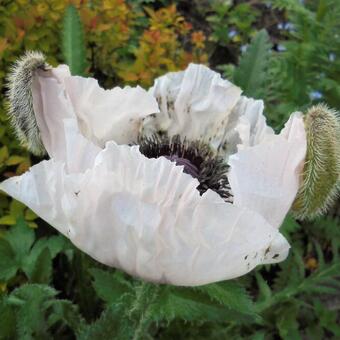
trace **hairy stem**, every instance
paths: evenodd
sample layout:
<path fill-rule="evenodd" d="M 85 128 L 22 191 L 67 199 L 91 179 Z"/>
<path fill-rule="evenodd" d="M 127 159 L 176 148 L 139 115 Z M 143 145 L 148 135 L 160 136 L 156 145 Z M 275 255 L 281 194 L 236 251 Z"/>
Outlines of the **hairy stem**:
<path fill-rule="evenodd" d="M 159 285 L 150 284 L 143 281 L 140 286 L 136 288 L 136 300 L 131 309 L 129 314 L 135 319 L 135 328 L 134 332 L 133 339 L 134 340 L 142 339 L 146 337 L 146 332 L 150 323 L 152 316 L 152 306 L 156 299 L 158 295 L 159 289 Z"/>

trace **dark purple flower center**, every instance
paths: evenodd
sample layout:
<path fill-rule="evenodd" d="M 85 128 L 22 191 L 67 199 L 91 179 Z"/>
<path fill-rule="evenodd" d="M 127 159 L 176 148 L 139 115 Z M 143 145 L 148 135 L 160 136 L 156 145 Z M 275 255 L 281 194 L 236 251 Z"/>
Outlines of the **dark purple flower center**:
<path fill-rule="evenodd" d="M 157 158 L 162 156 L 179 166 L 184 166 L 183 171 L 199 181 L 197 189 L 201 195 L 209 189 L 216 192 L 226 201 L 231 202 L 233 198 L 227 175 L 228 167 L 223 158 L 216 155 L 209 145 L 200 141 L 191 141 L 181 140 L 180 136 L 169 137 L 162 135 L 154 135 L 150 137 L 140 137 L 139 144 L 140 148 L 140 152 L 149 158 Z"/>
<path fill-rule="evenodd" d="M 197 167 L 193 164 L 188 159 L 180 157 L 179 156 L 175 154 L 176 155 L 165 155 L 164 157 L 179 166 L 184 166 L 184 172 L 190 175 L 194 178 L 198 178 L 199 174 L 199 171 Z"/>

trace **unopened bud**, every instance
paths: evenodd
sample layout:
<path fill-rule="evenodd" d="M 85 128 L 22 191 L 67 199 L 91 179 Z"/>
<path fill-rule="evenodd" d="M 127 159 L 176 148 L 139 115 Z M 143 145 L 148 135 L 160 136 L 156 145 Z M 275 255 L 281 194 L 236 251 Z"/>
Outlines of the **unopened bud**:
<path fill-rule="evenodd" d="M 340 167 L 340 124 L 339 117 L 335 111 L 322 104 L 319 104 L 309 109 L 305 117 L 305 126 L 307 138 L 307 151 L 300 188 L 293 204 L 292 210 L 296 217 L 300 219 L 310 219 L 322 214 L 332 205 L 339 191 Z"/>
<path fill-rule="evenodd" d="M 9 102 L 9 115 L 17 136 L 21 143 L 25 145 L 31 152 L 37 155 L 41 155 L 46 152 L 41 140 L 33 108 L 32 83 L 34 72 L 38 69 L 48 69 L 50 66 L 45 62 L 45 58 L 43 54 L 38 52 L 26 52 L 25 55 L 15 62 L 8 77 L 8 91 L 7 95 Z"/>

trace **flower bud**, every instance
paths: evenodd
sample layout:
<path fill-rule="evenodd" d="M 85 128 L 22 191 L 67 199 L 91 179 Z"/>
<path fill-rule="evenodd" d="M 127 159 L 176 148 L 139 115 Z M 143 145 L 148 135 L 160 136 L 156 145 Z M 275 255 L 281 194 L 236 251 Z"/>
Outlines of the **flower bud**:
<path fill-rule="evenodd" d="M 8 91 L 7 95 L 9 102 L 9 115 L 16 134 L 21 143 L 25 145 L 31 152 L 37 155 L 41 155 L 46 152 L 41 140 L 33 108 L 32 88 L 32 84 L 34 72 L 38 69 L 46 70 L 50 67 L 45 61 L 45 57 L 42 53 L 36 52 L 27 52 L 25 55 L 15 62 L 8 77 Z"/>
<path fill-rule="evenodd" d="M 298 219 L 310 219 L 322 214 L 332 205 L 337 195 L 339 189 L 340 167 L 340 126 L 339 117 L 335 111 L 330 109 L 325 105 L 319 104 L 309 109 L 305 117 L 305 127 L 307 138 L 307 152 L 300 187 L 292 208 L 293 212 Z"/>

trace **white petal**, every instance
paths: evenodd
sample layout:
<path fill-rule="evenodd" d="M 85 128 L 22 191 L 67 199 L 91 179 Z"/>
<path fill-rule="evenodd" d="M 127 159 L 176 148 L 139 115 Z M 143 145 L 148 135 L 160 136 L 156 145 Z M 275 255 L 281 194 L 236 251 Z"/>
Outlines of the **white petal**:
<path fill-rule="evenodd" d="M 280 135 L 273 135 L 261 143 L 251 147 L 247 147 L 233 155 L 229 157 L 230 172 L 228 177 L 234 197 L 234 204 L 238 206 L 246 207 L 259 213 L 273 226 L 278 228 L 289 210 L 298 190 L 300 177 L 306 152 L 306 139 L 303 120 L 301 116 L 297 115 L 292 115 L 285 128 Z"/>
<path fill-rule="evenodd" d="M 157 100 L 161 111 L 155 118 L 151 117 L 145 121 L 143 128 L 145 133 L 151 133 L 155 131 L 162 130 L 166 131 L 171 136 L 178 134 L 190 140 L 205 139 L 209 140 L 218 146 L 221 138 L 224 133 L 223 127 L 227 124 L 229 114 L 232 109 L 240 97 L 241 90 L 227 80 L 223 80 L 219 74 L 202 65 L 190 64 L 188 68 L 183 72 L 169 73 L 157 79 L 154 85 L 150 90 Z"/>
<path fill-rule="evenodd" d="M 65 170 L 69 173 L 79 173 L 84 172 L 88 169 L 93 167 L 96 157 L 102 149 L 97 146 L 87 139 L 80 133 L 76 119 L 63 119 L 64 126 L 65 144 L 65 148 L 66 152 L 63 158 L 66 164 Z"/>
<path fill-rule="evenodd" d="M 4 191 L 14 198 L 22 202 L 33 210 L 38 215 L 58 230 L 58 231 L 67 236 L 67 219 L 62 204 L 63 203 L 65 174 L 64 173 L 64 164 L 50 160 L 48 161 L 44 161 L 30 168 L 30 170 L 21 176 L 16 176 L 6 180 L 0 184 L 0 189 Z"/>
<path fill-rule="evenodd" d="M 80 132 L 77 119 L 72 108 L 72 106 L 65 92 L 63 84 L 65 78 L 70 76 L 67 67 L 61 66 L 46 72 L 39 71 L 33 82 L 33 101 L 34 109 L 42 140 L 47 151 L 50 157 L 57 161 L 66 163 L 66 170 L 69 172 L 82 172 L 93 165 L 94 159 L 101 149 L 85 138 Z"/>
<path fill-rule="evenodd" d="M 242 96 L 241 97 L 230 113 L 229 117 L 219 149 L 219 154 L 227 160 L 230 155 L 236 153 L 238 149 L 257 144 L 269 136 L 273 135 L 273 130 L 267 126 L 265 116 L 264 118 L 263 111 L 264 106 L 262 100 L 256 100 Z"/>
<path fill-rule="evenodd" d="M 36 75 L 33 79 L 32 91 L 33 97 L 33 105 L 36 118 L 43 143 L 49 155 L 57 160 L 63 160 L 66 153 L 65 144 L 66 144 L 63 119 L 75 119 L 75 116 L 69 101 L 65 94 L 63 85 L 62 85 L 64 78 L 70 76 L 69 69 L 65 66 L 59 66 L 59 67 L 46 71 L 37 70 Z"/>
<path fill-rule="evenodd" d="M 99 87 L 98 82 L 93 78 L 72 77 L 67 66 L 63 65 L 48 71 L 37 71 L 33 81 L 32 93 L 34 110 L 44 146 L 51 157 L 62 159 L 66 153 L 65 143 L 64 119 L 76 119 L 79 125 L 79 129 L 85 137 L 103 148 L 106 141 L 113 140 L 119 143 L 127 143 L 136 142 L 139 129 L 143 118 L 148 115 L 158 111 L 157 101 L 141 87 L 133 88 L 127 87 L 123 89 L 117 87 L 110 90 L 105 90 Z"/>
<path fill-rule="evenodd" d="M 116 87 L 110 90 L 105 90 L 99 86 L 97 80 L 90 78 L 85 78 L 76 76 L 65 78 L 65 85 L 67 93 L 71 101 L 79 121 L 81 130 L 87 138 L 95 141 L 99 146 L 104 146 L 106 141 L 113 140 L 120 144 L 126 144 L 137 141 L 138 132 L 143 118 L 159 111 L 157 103 L 153 97 L 140 87 L 133 88 L 129 87 L 122 88 Z"/>
<path fill-rule="evenodd" d="M 269 248 L 279 236 L 278 230 L 274 228 L 258 213 L 226 203 L 214 192 L 209 190 L 201 197 L 196 189 L 198 184 L 197 180 L 182 172 L 182 168 L 162 157 L 155 159 L 148 159 L 141 155 L 137 147 L 119 146 L 113 143 L 108 143 L 105 150 L 101 151 L 96 158 L 93 167 L 80 174 L 67 174 L 63 166 L 52 161 L 43 162 L 33 167 L 22 177 L 9 179 L 3 183 L 0 188 L 26 204 L 49 223 L 71 239 L 76 246 L 104 264 L 120 268 L 129 273 L 150 281 L 171 283 L 177 285 L 199 285 L 244 275 L 258 264 L 277 261 L 276 257 L 268 258 Z M 289 246 L 285 240 L 274 247 L 276 252 L 281 260 L 286 256 Z"/>
<path fill-rule="evenodd" d="M 95 169 L 87 178 L 78 195 L 78 207 L 71 213 L 78 218 L 73 220 L 75 233 L 71 239 L 76 245 L 99 261 L 108 265 L 121 268 L 131 274 L 152 281 L 183 285 L 198 285 L 239 276 L 244 274 L 265 260 L 265 252 L 279 233 L 273 228 L 258 214 L 226 203 L 214 192 L 209 191 L 201 197 L 195 188 L 199 182 L 188 175 L 182 173 L 182 169 L 164 158 L 154 159 L 147 159 L 140 154 L 137 148 L 119 146 L 109 143 L 106 148 L 97 158 Z M 281 259 L 286 256 L 288 247 L 287 242 L 279 252 Z"/>
<path fill-rule="evenodd" d="M 234 109 L 237 113 L 238 111 L 239 121 L 235 128 L 238 133 L 241 140 L 241 147 L 253 146 L 261 142 L 274 134 L 273 129 L 267 126 L 265 118 L 263 114 L 264 105 L 262 100 L 256 100 L 242 96 Z"/>

